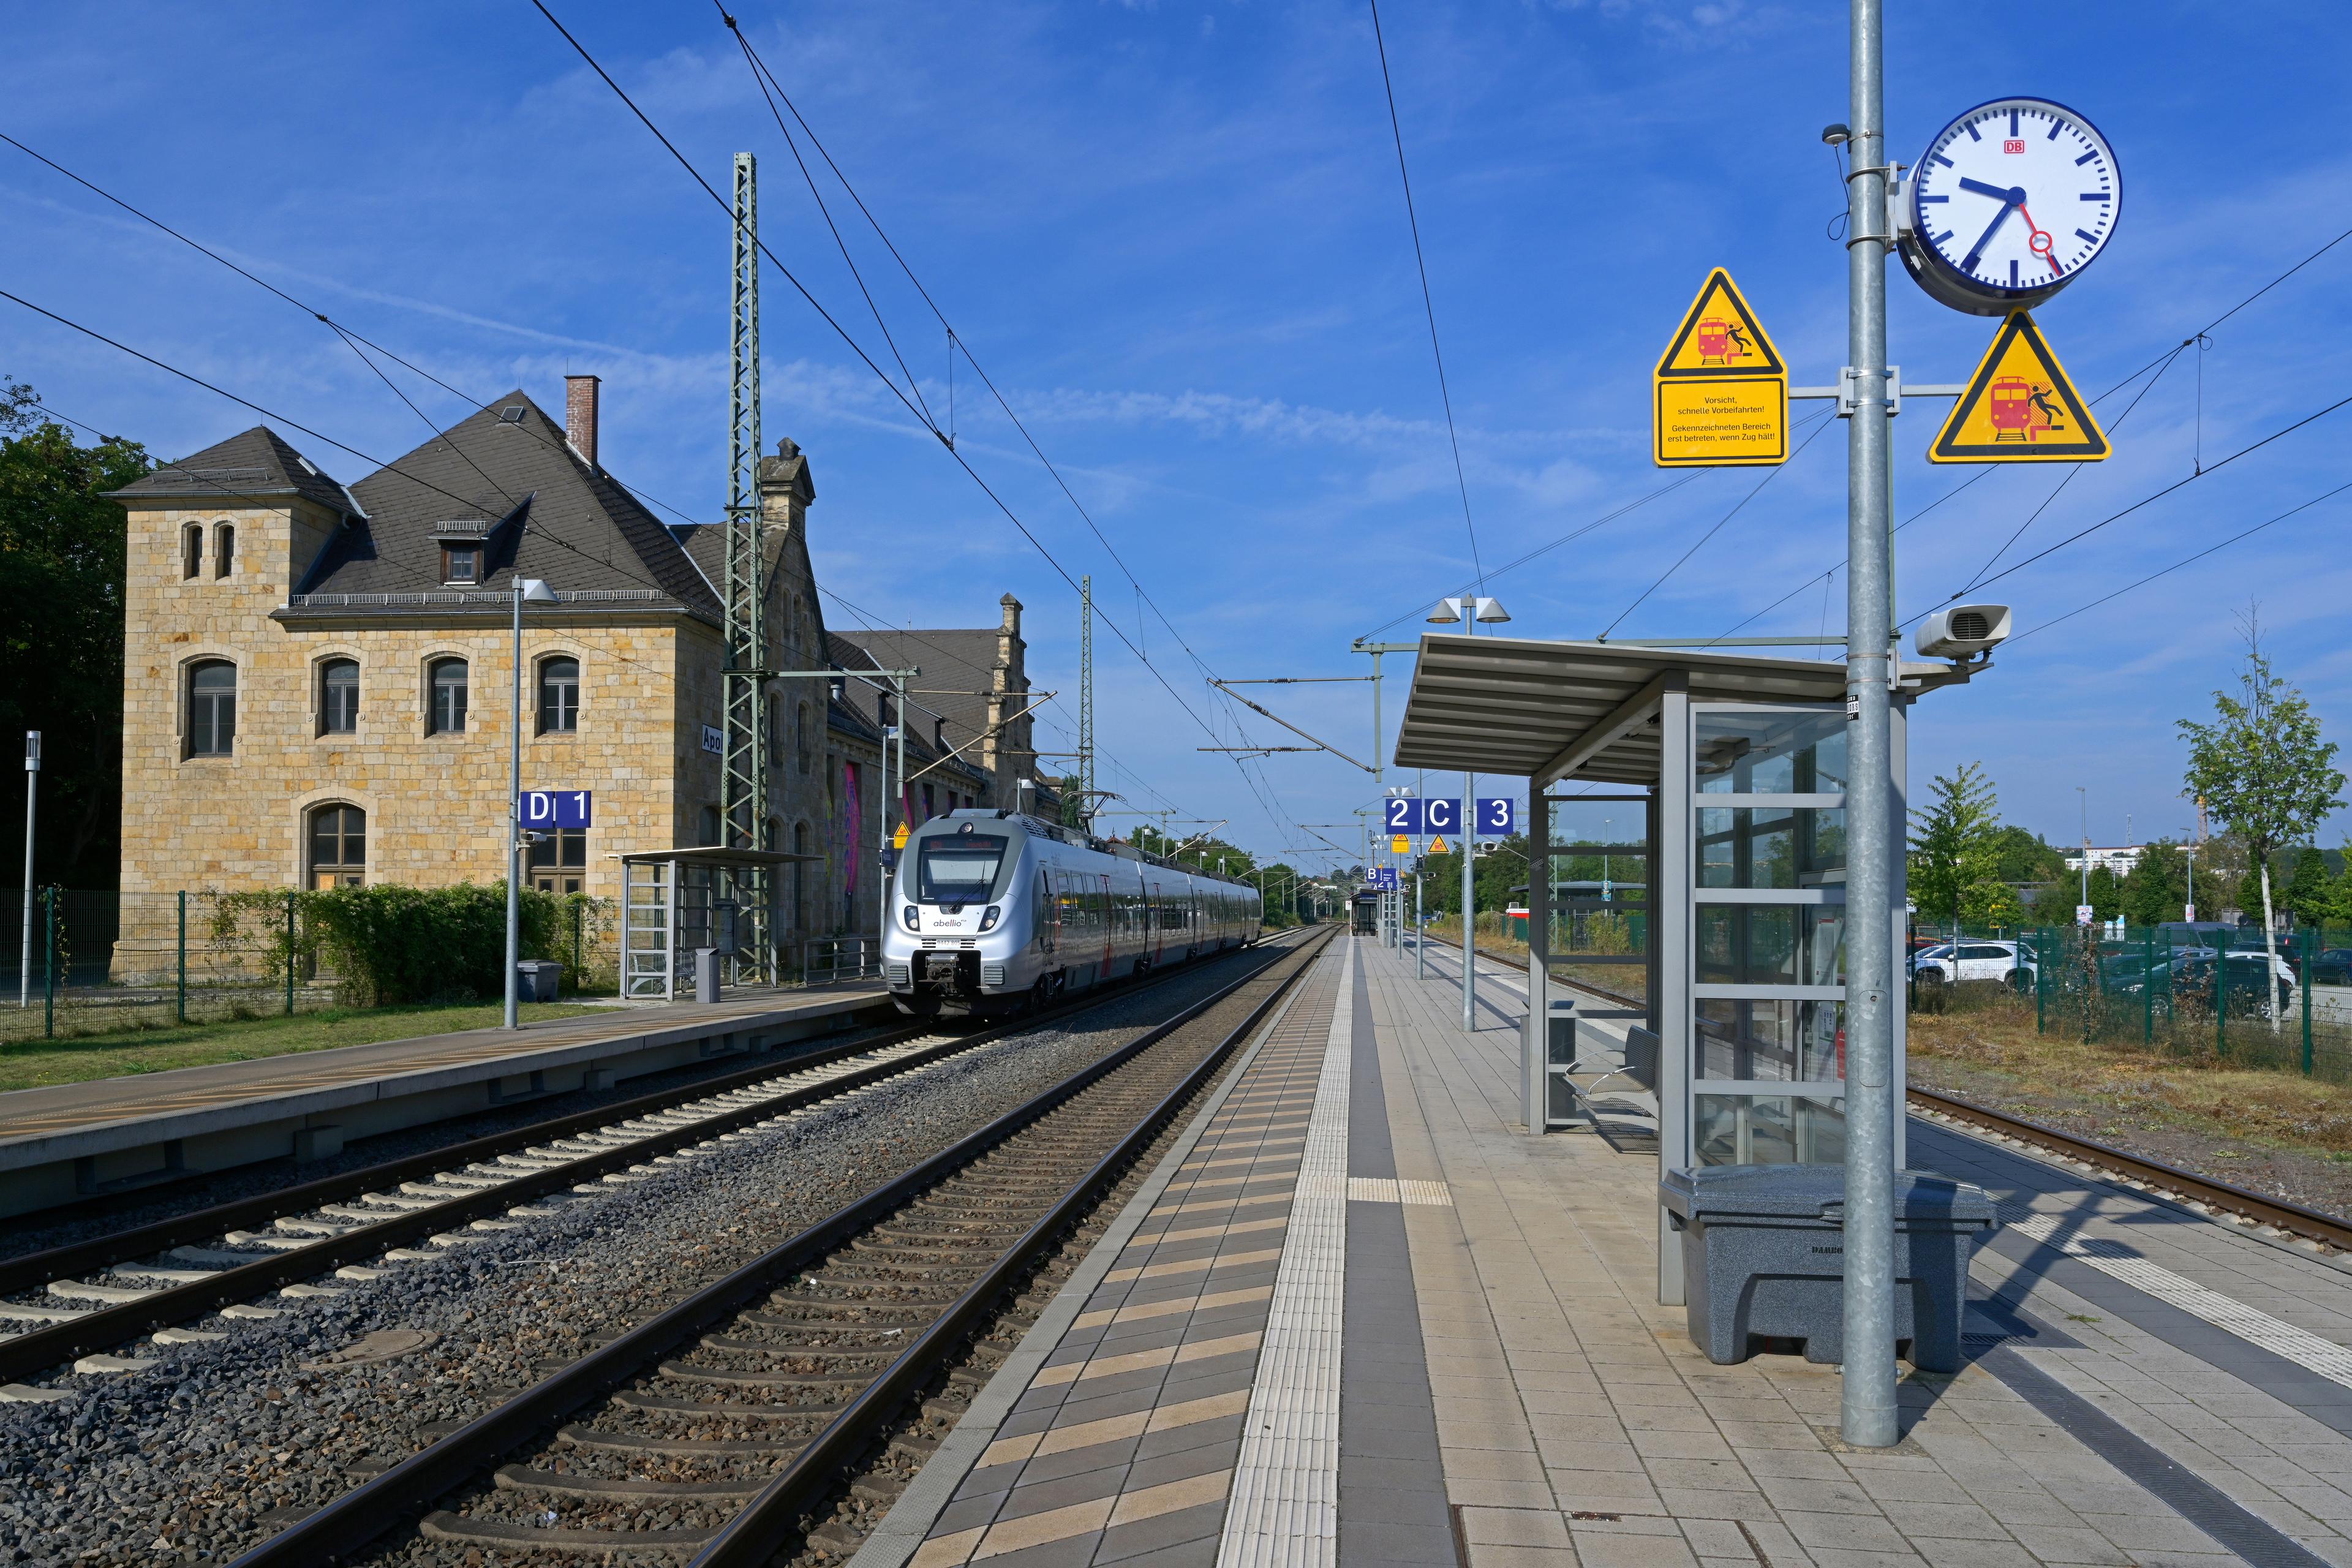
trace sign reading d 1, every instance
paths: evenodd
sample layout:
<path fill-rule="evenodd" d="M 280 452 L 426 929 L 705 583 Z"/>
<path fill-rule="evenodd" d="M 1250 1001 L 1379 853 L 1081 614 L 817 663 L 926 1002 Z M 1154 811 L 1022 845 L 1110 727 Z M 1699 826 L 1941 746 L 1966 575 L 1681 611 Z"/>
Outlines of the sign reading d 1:
<path fill-rule="evenodd" d="M 586 829 L 592 826 L 592 792 L 583 791 L 525 791 L 520 798 L 520 814 L 522 827 L 527 830 Z"/>

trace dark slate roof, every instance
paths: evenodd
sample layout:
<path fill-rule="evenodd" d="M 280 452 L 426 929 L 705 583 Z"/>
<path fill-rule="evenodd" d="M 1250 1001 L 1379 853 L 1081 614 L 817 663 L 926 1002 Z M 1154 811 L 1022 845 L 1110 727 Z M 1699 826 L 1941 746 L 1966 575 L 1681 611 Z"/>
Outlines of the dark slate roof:
<path fill-rule="evenodd" d="M 878 690 L 854 679 L 845 684 L 844 697 L 830 703 L 829 720 L 834 727 L 873 742 L 881 740 Z M 930 727 L 924 714 L 928 699 L 908 698 L 908 707 L 914 720 L 906 731 L 906 751 L 910 773 L 938 759 L 942 752 L 930 744 Z M 829 665 L 847 670 L 918 668 L 883 664 L 857 644 L 837 634 L 824 635 Z M 986 771 L 974 752 L 966 752 L 945 763 L 937 773 L 959 772 L 974 782 L 986 778 Z M 972 739 L 978 731 L 959 733 L 951 721 L 947 733 L 948 750 Z"/>
<path fill-rule="evenodd" d="M 520 522 L 494 532 L 483 587 L 496 590 L 519 575 L 542 578 L 562 595 L 590 594 L 719 616 L 718 598 L 669 530 L 620 485 L 570 448 L 563 427 L 518 390 L 487 406 L 352 487 L 368 517 L 343 529 L 300 587 L 304 595 L 406 595 L 440 589 L 440 554 L 434 536 L 450 523 Z M 501 418 L 509 407 L 521 410 L 518 421 Z"/>
<path fill-rule="evenodd" d="M 359 510 L 345 489 L 266 426 L 257 426 L 174 463 L 165 465 L 110 495 L 121 500 L 191 500 L 217 502 L 234 499 L 308 499 L 348 516 Z"/>
<path fill-rule="evenodd" d="M 909 702 L 944 717 L 957 743 L 982 733 L 989 723 L 987 697 L 996 663 L 999 632 L 993 629 L 863 630 L 830 638 L 855 647 L 871 661 L 869 668 L 919 668 L 923 675 L 913 682 Z"/>

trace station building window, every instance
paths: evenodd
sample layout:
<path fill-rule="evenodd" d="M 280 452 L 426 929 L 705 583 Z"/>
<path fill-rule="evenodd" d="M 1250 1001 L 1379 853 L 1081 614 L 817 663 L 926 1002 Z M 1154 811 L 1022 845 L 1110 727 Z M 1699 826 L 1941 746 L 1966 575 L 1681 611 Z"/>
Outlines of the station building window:
<path fill-rule="evenodd" d="M 224 660 L 205 660 L 188 667 L 186 754 L 192 757 L 226 756 L 233 753 L 236 731 L 236 676 L 235 665 Z"/>
<path fill-rule="evenodd" d="M 442 548 L 442 575 L 444 583 L 454 585 L 472 585 L 480 582 L 482 552 L 479 544 L 445 544 Z"/>
<path fill-rule="evenodd" d="M 358 662 L 350 658 L 327 659 L 320 668 L 319 731 L 321 735 L 355 733 L 357 727 L 360 693 L 360 673 Z"/>
<path fill-rule="evenodd" d="M 700 842 L 705 846 L 718 846 L 723 843 L 720 812 L 717 806 L 705 805 L 700 810 Z"/>
<path fill-rule="evenodd" d="M 182 531 L 181 567 L 183 579 L 194 579 L 200 575 L 204 556 L 204 526 L 199 523 L 189 523 Z"/>
<path fill-rule="evenodd" d="M 460 733 L 466 729 L 469 691 L 469 666 L 463 658 L 442 658 L 429 665 L 429 689 L 428 733 Z"/>
<path fill-rule="evenodd" d="M 355 805 L 334 804 L 315 807 L 310 814 L 309 849 L 310 886 L 315 889 L 361 885 L 364 882 L 366 821 L 364 810 Z"/>
<path fill-rule="evenodd" d="M 799 771 L 805 773 L 810 770 L 811 755 L 809 731 L 809 705 L 804 701 L 798 705 L 795 722 L 795 747 Z"/>
<path fill-rule="evenodd" d="M 580 698 L 580 666 L 577 658 L 560 657 L 544 659 L 539 668 L 539 731 L 542 733 L 569 733 L 577 731 Z"/>
<path fill-rule="evenodd" d="M 229 574 L 235 560 L 235 525 L 223 521 L 215 525 L 215 552 L 213 574 L 215 579 L 224 578 Z"/>
<path fill-rule="evenodd" d="M 587 856 L 587 830 L 559 829 L 544 834 L 528 848 L 527 869 L 530 886 L 541 891 L 562 894 L 579 893 L 584 891 L 584 871 Z"/>

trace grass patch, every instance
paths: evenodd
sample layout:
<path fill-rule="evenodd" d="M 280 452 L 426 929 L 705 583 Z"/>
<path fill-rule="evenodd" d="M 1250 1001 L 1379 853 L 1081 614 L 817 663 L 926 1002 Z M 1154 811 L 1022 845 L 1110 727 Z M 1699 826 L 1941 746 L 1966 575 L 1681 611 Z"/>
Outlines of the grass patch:
<path fill-rule="evenodd" d="M 219 1062 L 244 1060 L 499 1026 L 504 1017 L 501 1002 L 357 1009 L 334 1008 L 287 1016 L 260 1016 L 165 1027 L 142 1027 L 63 1039 L 22 1039 L 0 1044 L 0 1091 L 147 1073 Z M 524 1022 L 579 1016 L 599 1009 L 571 1004 L 524 1004 L 520 1012 Z"/>
<path fill-rule="evenodd" d="M 2088 1041 L 2055 1032 L 2037 1035 L 2030 999 L 2013 1007 L 1910 1016 L 1908 1041 L 1913 1079 L 1921 1085 L 2022 1110 L 2037 1104 L 2089 1117 L 2111 1132 L 2147 1138 L 2183 1134 L 2212 1145 L 2209 1155 L 2218 1174 L 2250 1154 L 2233 1142 L 2352 1163 L 2352 1088 L 2290 1072 L 2250 1068 L 2226 1062 L 2212 1052 Z"/>

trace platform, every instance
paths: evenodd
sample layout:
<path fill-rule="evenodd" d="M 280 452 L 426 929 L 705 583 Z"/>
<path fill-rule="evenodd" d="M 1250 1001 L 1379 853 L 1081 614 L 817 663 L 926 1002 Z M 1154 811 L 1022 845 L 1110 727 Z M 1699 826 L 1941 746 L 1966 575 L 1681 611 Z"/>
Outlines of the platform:
<path fill-rule="evenodd" d="M 763 991 L 709 1005 L 678 1004 L 630 1008 L 501 1028 L 441 1034 L 0 1093 L 0 1217 L 31 1212 L 80 1197 L 270 1159 L 319 1157 L 340 1151 L 344 1142 L 536 1097 L 609 1084 L 716 1056 L 760 1050 L 897 1016 L 878 982 L 860 982 L 813 991 Z"/>
<path fill-rule="evenodd" d="M 1092 1564 L 1436 1564 L 1716 1568 L 2352 1563 L 2352 1272 L 2338 1262 L 1915 1118 L 1913 1162 L 1990 1186 L 2010 1221 L 1977 1256 L 1966 1369 L 1904 1380 L 1904 1440 L 1895 1450 L 1849 1451 L 1837 1440 L 1838 1371 L 1780 1354 L 1715 1367 L 1689 1343 L 1681 1310 L 1655 1304 L 1654 1154 L 1622 1152 L 1591 1133 L 1524 1134 L 1516 1022 L 1488 1015 L 1465 1035 L 1454 972 L 1416 982 L 1412 957 L 1360 937 L 1337 943 L 1177 1144 L 856 1559 L 856 1568 Z"/>

